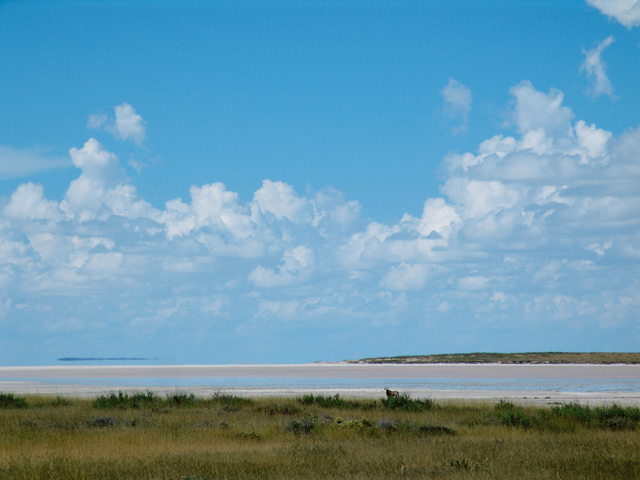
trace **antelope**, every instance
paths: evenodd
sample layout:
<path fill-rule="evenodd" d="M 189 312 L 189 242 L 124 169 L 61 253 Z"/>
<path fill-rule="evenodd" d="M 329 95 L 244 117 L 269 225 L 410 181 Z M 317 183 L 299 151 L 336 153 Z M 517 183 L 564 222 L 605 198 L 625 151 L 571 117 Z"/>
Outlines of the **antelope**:
<path fill-rule="evenodd" d="M 387 398 L 395 397 L 399 397 L 400 395 L 398 391 L 393 391 L 385 387 L 385 391 Z"/>

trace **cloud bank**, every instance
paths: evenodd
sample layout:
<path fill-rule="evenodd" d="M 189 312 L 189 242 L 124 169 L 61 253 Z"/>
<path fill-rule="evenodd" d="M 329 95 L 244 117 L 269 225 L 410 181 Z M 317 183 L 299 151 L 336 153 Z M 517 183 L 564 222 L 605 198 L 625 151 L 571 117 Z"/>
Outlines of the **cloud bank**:
<path fill-rule="evenodd" d="M 282 324 L 365 327 L 405 324 L 407 332 L 451 328 L 463 319 L 468 329 L 501 330 L 518 326 L 546 336 L 550 329 L 597 332 L 636 331 L 640 310 L 640 285 L 637 278 L 640 249 L 640 129 L 631 129 L 618 136 L 577 119 L 559 91 L 540 92 L 526 80 L 512 88 L 514 136 L 496 135 L 483 141 L 475 152 L 448 155 L 442 163 L 447 175 L 438 198 L 426 198 L 421 216 L 404 215 L 396 225 L 362 219 L 358 202 L 329 187 L 306 197 L 284 182 L 266 179 L 248 201 L 218 182 L 190 187 L 190 199 L 174 198 L 158 209 L 144 200 L 114 154 L 93 138 L 68 152 L 79 173 L 60 201 L 46 198 L 42 184 L 23 183 L 4 201 L 0 216 L 0 277 L 3 324 L 26 322 L 33 328 L 56 325 L 56 331 L 98 331 L 107 327 L 128 336 L 152 336 L 160 332 L 205 332 L 209 329 L 233 330 L 232 337 L 251 336 L 257 325 Z"/>

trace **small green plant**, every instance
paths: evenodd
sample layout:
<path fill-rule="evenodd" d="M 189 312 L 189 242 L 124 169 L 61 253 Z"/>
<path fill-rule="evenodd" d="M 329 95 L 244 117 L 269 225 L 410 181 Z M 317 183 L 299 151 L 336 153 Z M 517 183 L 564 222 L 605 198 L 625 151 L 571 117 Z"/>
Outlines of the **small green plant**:
<path fill-rule="evenodd" d="M 247 432 L 245 431 L 246 432 L 241 432 L 237 434 L 236 433 L 236 438 L 251 440 L 257 441 L 261 441 L 262 437 L 256 433 L 252 431 Z"/>
<path fill-rule="evenodd" d="M 86 420 L 84 423 L 85 426 L 90 427 L 94 427 L 100 428 L 111 427 L 116 426 L 118 422 L 116 418 L 109 416 L 105 417 L 98 417 Z"/>
<path fill-rule="evenodd" d="M 114 392 L 109 395 L 102 395 L 94 401 L 94 407 L 97 409 L 119 409 L 140 408 L 144 406 L 152 406 L 159 402 L 157 398 L 150 390 L 145 393 L 135 393 L 131 395 L 119 391 L 117 395 Z"/>
<path fill-rule="evenodd" d="M 445 426 L 441 425 L 437 425 L 426 423 L 425 424 L 416 426 L 415 429 L 416 433 L 423 435 L 454 435 L 456 434 L 455 430 Z"/>
<path fill-rule="evenodd" d="M 168 402 L 174 405 L 179 406 L 190 406 L 194 404 L 197 399 L 193 393 L 189 394 L 189 395 L 183 392 L 175 392 L 175 393 L 167 395 Z"/>
<path fill-rule="evenodd" d="M 56 407 L 62 407 L 71 405 L 70 401 L 63 397 L 58 396 L 51 402 L 51 406 Z"/>
<path fill-rule="evenodd" d="M 240 408 L 244 406 L 250 406 L 254 404 L 254 400 L 238 396 L 231 395 L 225 394 L 221 392 L 216 392 L 211 399 L 214 403 L 217 403 L 222 405 L 238 407 Z"/>
<path fill-rule="evenodd" d="M 27 400 L 21 397 L 16 397 L 12 394 L 6 394 L 0 393 L 0 408 L 5 409 L 17 409 L 28 408 L 28 404 Z"/>
<path fill-rule="evenodd" d="M 510 426 L 528 428 L 533 425 L 533 418 L 528 415 L 519 407 L 518 407 L 511 402 L 501 400 L 494 408 L 495 412 L 494 415 L 495 420 L 500 424 L 506 426 Z"/>
<path fill-rule="evenodd" d="M 383 398 L 381 401 L 383 407 L 392 410 L 401 410 L 411 412 L 421 412 L 432 409 L 435 403 L 430 399 L 412 399 L 406 394 L 404 394 L 396 397 Z"/>
<path fill-rule="evenodd" d="M 636 429 L 640 426 L 640 409 L 637 407 L 628 407 L 624 408 L 614 404 L 610 406 L 605 406 L 592 408 L 588 406 L 575 403 L 569 403 L 559 407 L 555 407 L 543 413 L 543 419 L 548 424 L 553 424 L 559 421 L 568 422 L 569 425 L 581 425 L 615 430 Z"/>
<path fill-rule="evenodd" d="M 359 419 L 345 420 L 339 417 L 334 420 L 333 425 L 337 427 L 353 429 L 360 432 L 364 432 L 372 430 L 373 425 L 368 419 L 364 417 L 360 417 Z"/>
<path fill-rule="evenodd" d="M 340 398 L 339 394 L 332 396 L 327 396 L 308 394 L 297 399 L 297 401 L 303 405 L 315 405 L 324 408 L 349 409 L 355 409 L 366 410 L 375 408 L 377 405 L 376 401 L 370 402 L 360 402 L 352 400 L 347 400 Z"/>
<path fill-rule="evenodd" d="M 309 419 L 305 418 L 300 420 L 292 420 L 288 422 L 285 428 L 286 431 L 289 431 L 297 435 L 306 434 L 310 434 L 315 426 L 315 423 Z"/>

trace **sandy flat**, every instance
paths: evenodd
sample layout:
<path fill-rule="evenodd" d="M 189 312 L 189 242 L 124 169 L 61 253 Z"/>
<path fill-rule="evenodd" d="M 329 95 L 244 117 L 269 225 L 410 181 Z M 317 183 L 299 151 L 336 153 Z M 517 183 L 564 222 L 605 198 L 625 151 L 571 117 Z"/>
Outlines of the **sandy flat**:
<path fill-rule="evenodd" d="M 417 398 L 427 397 L 443 400 L 495 401 L 503 397 L 523 403 L 561 403 L 577 401 L 590 404 L 614 403 L 625 405 L 640 405 L 640 365 L 589 365 L 579 364 L 557 365 L 445 364 L 401 365 L 393 364 L 379 365 L 338 363 L 315 363 L 294 365 L 192 365 L 170 366 L 161 365 L 141 366 L 54 366 L 32 367 L 0 367 L 0 391 L 27 394 L 39 394 L 90 397 L 119 390 L 128 391 L 152 390 L 159 394 L 177 391 L 171 384 L 172 379 L 188 379 L 196 386 L 179 387 L 181 391 L 192 392 L 199 396 L 209 396 L 222 389 L 209 386 L 197 386 L 198 380 L 223 379 L 236 378 L 237 386 L 223 388 L 226 393 L 247 396 L 295 396 L 304 393 L 331 395 L 338 393 L 344 397 L 380 398 L 382 392 L 378 386 L 367 385 L 367 381 L 402 379 L 415 380 L 474 380 L 481 386 L 483 381 L 520 381 L 524 380 L 543 381 L 580 381 L 585 383 L 611 380 L 635 384 L 634 391 L 593 391 L 569 392 L 564 391 L 464 390 L 455 389 L 447 390 L 412 388 L 406 392 Z M 262 387 L 248 380 L 244 386 L 242 378 L 322 379 L 353 380 L 358 384 L 348 388 L 298 388 L 290 386 L 279 386 L 277 381 L 270 381 Z M 123 386 L 99 384 L 101 379 L 125 379 Z M 157 379 L 162 386 L 147 387 L 149 379 Z M 91 385 L 91 379 L 95 379 L 95 385 Z M 136 386 L 137 378 L 141 386 Z"/>

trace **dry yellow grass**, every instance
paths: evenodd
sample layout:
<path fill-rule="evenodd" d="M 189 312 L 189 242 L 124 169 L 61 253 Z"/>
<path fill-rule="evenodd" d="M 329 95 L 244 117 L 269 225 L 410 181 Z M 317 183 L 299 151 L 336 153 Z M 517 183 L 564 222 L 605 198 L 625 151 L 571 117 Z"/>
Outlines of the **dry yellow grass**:
<path fill-rule="evenodd" d="M 502 405 L 447 403 L 417 412 L 388 409 L 378 401 L 375 406 L 355 402 L 339 408 L 322 408 L 317 403 L 305 404 L 288 399 L 264 399 L 252 402 L 234 402 L 233 398 L 224 397 L 205 401 L 195 400 L 178 405 L 162 399 L 132 408 L 97 409 L 89 400 L 73 400 L 67 405 L 53 407 L 51 398 L 28 398 L 29 409 L 0 408 L 0 479 L 226 479 L 257 478 L 273 479 L 362 478 L 495 478 L 506 479 L 563 478 L 567 479 L 640 478 L 640 437 L 634 409 L 609 411 L 615 418 L 605 421 L 594 416 L 589 422 L 566 418 L 548 409 Z M 293 431 L 305 421 L 312 426 L 308 434 Z"/>

